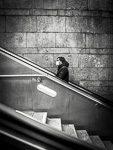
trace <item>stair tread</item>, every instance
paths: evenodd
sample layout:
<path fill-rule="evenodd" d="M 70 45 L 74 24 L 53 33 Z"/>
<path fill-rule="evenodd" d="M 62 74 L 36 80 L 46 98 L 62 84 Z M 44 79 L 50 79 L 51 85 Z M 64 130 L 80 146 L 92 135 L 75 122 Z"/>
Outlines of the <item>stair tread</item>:
<path fill-rule="evenodd" d="M 39 122 L 46 123 L 47 116 L 47 112 L 34 112 L 33 117 L 34 118 L 38 120 Z"/>
<path fill-rule="evenodd" d="M 104 144 L 107 149 L 108 150 L 113 150 L 113 143 L 110 141 L 103 141 Z"/>
<path fill-rule="evenodd" d="M 21 111 L 24 113 L 32 117 L 34 113 L 34 111 Z"/>
<path fill-rule="evenodd" d="M 85 141 L 89 143 L 93 143 L 92 142 L 89 136 L 87 131 L 85 130 L 77 130 L 77 134 L 78 138 Z"/>
<path fill-rule="evenodd" d="M 77 134 L 75 129 L 74 124 L 62 124 L 62 131 L 63 131 L 68 134 L 72 136 L 77 137 Z"/>
<path fill-rule="evenodd" d="M 61 122 L 61 118 L 47 118 L 47 124 L 52 127 L 61 131 L 62 131 Z"/>
<path fill-rule="evenodd" d="M 95 136 L 90 136 L 90 140 L 91 139 L 93 144 L 105 150 L 107 150 L 105 146 L 102 141 L 98 135 L 93 135 Z"/>

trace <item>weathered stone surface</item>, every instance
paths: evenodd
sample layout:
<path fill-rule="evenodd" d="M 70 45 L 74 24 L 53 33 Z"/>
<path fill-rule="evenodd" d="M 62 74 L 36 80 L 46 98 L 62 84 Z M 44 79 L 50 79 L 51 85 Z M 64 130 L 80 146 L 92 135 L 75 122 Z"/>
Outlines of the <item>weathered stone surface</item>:
<path fill-rule="evenodd" d="M 47 16 L 41 16 L 37 17 L 37 32 L 65 32 L 65 18 L 64 17 L 60 17 L 56 16 L 58 17 L 50 16 L 51 17 Z"/>
<path fill-rule="evenodd" d="M 113 41 L 112 43 L 113 39 L 113 35 L 111 34 L 86 34 L 86 48 L 113 48 Z"/>
<path fill-rule="evenodd" d="M 88 21 L 92 23 L 91 24 L 89 23 L 90 24 L 89 29 L 91 26 L 90 32 L 92 29 L 94 33 L 105 33 L 103 34 L 108 33 L 112 32 L 111 31 L 110 24 L 110 19 L 108 18 L 97 17 L 93 17 L 92 20 L 90 17 Z"/>
<path fill-rule="evenodd" d="M 110 25 L 111 33 L 113 33 L 113 19 L 110 19 Z"/>
<path fill-rule="evenodd" d="M 111 0 L 107 1 L 109 0 L 88 0 L 88 9 L 91 10 L 89 9 L 94 10 L 107 10 L 112 11 L 112 9 L 113 1 Z"/>
<path fill-rule="evenodd" d="M 108 63 L 109 55 L 89 55 L 85 54 L 83 55 L 79 55 L 79 67 L 107 67 L 108 65 Z"/>
<path fill-rule="evenodd" d="M 98 68 L 98 80 L 101 80 L 99 81 L 103 80 L 106 81 L 104 80 L 109 80 L 109 76 L 110 68 Z"/>
<path fill-rule="evenodd" d="M 55 47 L 55 34 L 53 33 L 27 33 L 27 47 Z"/>
<path fill-rule="evenodd" d="M 6 9 L 5 8 L 4 13 L 6 16 L 13 15 L 22 15 L 20 16 L 24 15 L 22 16 L 26 15 L 29 15 L 29 10 L 25 9 Z"/>
<path fill-rule="evenodd" d="M 44 8 L 47 9 L 65 9 L 66 7 L 65 0 L 44 0 Z"/>
<path fill-rule="evenodd" d="M 92 54 L 112 54 L 113 53 L 112 49 L 89 49 L 91 55 Z"/>
<path fill-rule="evenodd" d="M 41 9 L 30 9 L 30 15 L 43 16 L 56 16 L 57 14 L 57 10 L 53 10 Z"/>
<path fill-rule="evenodd" d="M 87 20 L 86 19 L 88 18 L 82 17 L 66 17 L 66 32 L 87 32 L 88 28 L 87 30 Z"/>
<path fill-rule="evenodd" d="M 3 8 L 4 6 L 4 0 L 0 0 L 0 8 Z"/>
<path fill-rule="evenodd" d="M 43 8 L 44 7 L 43 0 L 34 0 L 34 8 Z"/>
<path fill-rule="evenodd" d="M 81 54 L 81 53 L 84 54 L 89 54 L 90 50 L 89 49 L 79 48 L 69 48 L 70 54 L 76 53 Z"/>
<path fill-rule="evenodd" d="M 56 16 L 57 14 L 57 10 L 47 10 L 47 15 Z"/>
<path fill-rule="evenodd" d="M 73 11 L 71 10 L 58 10 L 58 16 L 72 16 L 73 15 Z"/>
<path fill-rule="evenodd" d="M 87 80 L 85 81 L 90 80 L 98 80 L 98 69 L 96 68 L 74 68 L 73 72 L 74 80 L 76 81 Z"/>
<path fill-rule="evenodd" d="M 42 16 L 47 15 L 47 10 L 43 9 L 30 9 L 30 15 L 37 15 L 41 16 L 44 15 Z"/>
<path fill-rule="evenodd" d="M 1 16 L 0 17 L 0 32 L 5 32 L 5 17 Z"/>
<path fill-rule="evenodd" d="M 108 80 L 111 80 L 112 82 L 113 78 L 113 69 L 111 68 L 109 68 L 108 76 Z"/>
<path fill-rule="evenodd" d="M 32 54 L 30 53 L 34 54 L 37 54 L 38 53 L 38 49 L 33 47 L 28 48 L 24 47 L 10 47 L 10 51 L 11 51 L 18 54 L 22 54 L 22 55 L 27 53 L 30 54 L 28 53 Z"/>
<path fill-rule="evenodd" d="M 36 32 L 36 17 L 34 16 L 30 16 L 32 17 L 28 16 L 20 16 L 16 17 L 18 16 L 11 17 L 13 16 L 9 17 L 10 16 L 6 17 L 6 31 L 9 32 Z"/>
<path fill-rule="evenodd" d="M 19 1 L 11 0 L 4 0 L 4 7 L 7 8 L 32 8 L 33 6 L 33 0 L 17 0 Z"/>
<path fill-rule="evenodd" d="M 77 1 L 73 0 L 66 0 L 66 8 L 69 9 L 79 9 L 80 10 L 87 9 L 87 0 L 75 0 Z"/>
<path fill-rule="evenodd" d="M 49 54 L 24 54 L 24 57 L 31 61 L 32 61 L 38 65 L 42 66 L 43 67 L 53 67 L 53 55 Z"/>
<path fill-rule="evenodd" d="M 0 9 L 0 15 L 2 16 L 3 15 L 4 17 L 5 14 L 4 9 Z"/>
<path fill-rule="evenodd" d="M 24 33 L 0 33 L 0 46 L 5 47 L 3 48 L 8 47 L 26 47 L 26 34 Z"/>
<path fill-rule="evenodd" d="M 84 34 L 76 33 L 56 33 L 56 47 L 80 47 L 84 48 L 85 46 L 85 35 Z"/>
<path fill-rule="evenodd" d="M 108 85 L 108 81 L 98 81 L 94 80 L 96 81 L 80 81 L 80 85 L 84 87 L 90 87 L 88 86 L 94 87 L 95 86 L 99 86 L 104 87 L 102 86 L 107 87 Z"/>

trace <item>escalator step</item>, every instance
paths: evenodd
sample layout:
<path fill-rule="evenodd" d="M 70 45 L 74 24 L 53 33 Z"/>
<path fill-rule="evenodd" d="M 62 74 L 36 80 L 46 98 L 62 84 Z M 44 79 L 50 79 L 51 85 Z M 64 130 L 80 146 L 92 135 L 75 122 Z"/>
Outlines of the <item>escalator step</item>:
<path fill-rule="evenodd" d="M 62 131 L 63 131 L 69 135 L 76 137 L 77 137 L 77 134 L 75 129 L 74 124 L 62 124 Z"/>
<path fill-rule="evenodd" d="M 103 141 L 104 144 L 107 149 L 108 150 L 113 150 L 113 143 L 110 141 Z"/>
<path fill-rule="evenodd" d="M 33 117 L 34 118 L 38 120 L 38 121 L 42 123 L 46 123 L 47 117 L 47 112 L 34 112 Z"/>
<path fill-rule="evenodd" d="M 47 118 L 47 124 L 52 127 L 61 131 L 62 131 L 61 120 L 61 118 Z"/>
<path fill-rule="evenodd" d="M 105 150 L 107 150 L 105 146 L 102 141 L 98 135 L 94 135 L 96 136 L 90 136 L 90 140 L 91 139 L 93 144 Z"/>
<path fill-rule="evenodd" d="M 87 131 L 85 130 L 77 130 L 77 134 L 78 138 L 85 141 L 89 143 L 93 143 L 92 142 L 89 136 Z"/>

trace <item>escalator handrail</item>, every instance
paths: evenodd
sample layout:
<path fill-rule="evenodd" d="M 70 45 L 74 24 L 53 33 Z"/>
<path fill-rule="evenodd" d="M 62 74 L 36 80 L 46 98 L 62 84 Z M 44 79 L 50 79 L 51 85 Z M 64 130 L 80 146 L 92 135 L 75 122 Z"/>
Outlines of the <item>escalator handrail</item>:
<path fill-rule="evenodd" d="M 22 64 L 27 67 L 43 75 L 44 75 L 51 80 L 52 80 L 57 83 L 67 88 L 84 96 L 85 97 L 86 97 L 91 100 L 95 101 L 95 102 L 100 104 L 106 107 L 111 109 L 112 111 L 113 109 L 113 102 L 110 101 L 106 99 L 101 97 L 102 96 L 98 96 L 94 93 L 90 92 L 89 91 L 84 89 L 85 88 L 79 88 L 81 87 L 71 84 L 70 84 L 62 80 L 57 77 L 56 76 L 55 74 L 49 71 L 34 63 L 29 60 L 26 59 L 10 51 L 0 47 L 0 53 L 8 57 L 21 64 Z"/>
<path fill-rule="evenodd" d="M 30 118 L 25 117 L 27 116 L 23 116 L 11 108 L 8 108 L 10 107 L 3 105 L 5 104 L 0 104 L 0 132 L 1 130 L 3 134 L 4 133 L 9 134 L 10 131 L 11 134 L 11 131 L 21 135 L 23 135 L 32 139 L 32 140 L 30 141 L 32 145 L 33 145 L 31 141 L 33 140 L 34 140 L 38 142 L 39 141 L 43 143 L 48 144 L 52 147 L 55 147 L 59 149 L 69 150 L 77 148 L 83 150 L 102 150 L 102 149 L 97 147 L 92 144 L 88 143 L 78 139 L 79 138 L 69 136 L 61 131 L 55 129 L 50 127 L 49 125 L 40 123 L 40 122 L 33 120 Z M 15 137 L 16 139 L 19 137 Z M 26 142 L 25 138 L 24 140 L 24 141 Z M 71 147 L 74 146 L 73 148 Z M 8 130 L 9 132 L 7 132 Z M 13 134 L 12 135 L 13 137 Z"/>

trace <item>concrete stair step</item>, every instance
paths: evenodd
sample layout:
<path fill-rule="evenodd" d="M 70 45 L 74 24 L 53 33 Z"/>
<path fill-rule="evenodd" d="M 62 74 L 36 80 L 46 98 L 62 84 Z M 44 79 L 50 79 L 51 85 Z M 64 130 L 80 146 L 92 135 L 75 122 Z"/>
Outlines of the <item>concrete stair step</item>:
<path fill-rule="evenodd" d="M 45 124 L 47 119 L 47 112 L 34 112 L 33 117 L 34 118 L 38 120 L 40 122 Z"/>
<path fill-rule="evenodd" d="M 93 144 L 105 150 L 107 150 L 104 144 L 98 135 L 93 135 L 95 136 L 90 136 L 90 140 L 91 139 Z"/>
<path fill-rule="evenodd" d="M 16 112 L 20 113 L 20 114 L 35 120 L 42 123 L 46 123 L 47 117 L 47 112 L 41 112 L 27 111 L 20 111 L 16 110 Z"/>
<path fill-rule="evenodd" d="M 61 120 L 61 118 L 47 118 L 47 124 L 52 127 L 61 131 L 62 131 Z"/>
<path fill-rule="evenodd" d="M 34 113 L 34 111 L 21 111 L 24 113 L 32 117 Z"/>
<path fill-rule="evenodd" d="M 77 137 L 76 128 L 75 130 L 74 124 L 62 124 L 62 131 L 63 131 L 67 134 L 72 136 Z"/>
<path fill-rule="evenodd" d="M 113 150 L 113 143 L 110 141 L 103 141 L 104 144 L 107 150 Z"/>
<path fill-rule="evenodd" d="M 76 130 L 78 138 L 82 140 L 92 144 L 92 142 L 89 136 L 87 131 L 85 130 Z"/>

